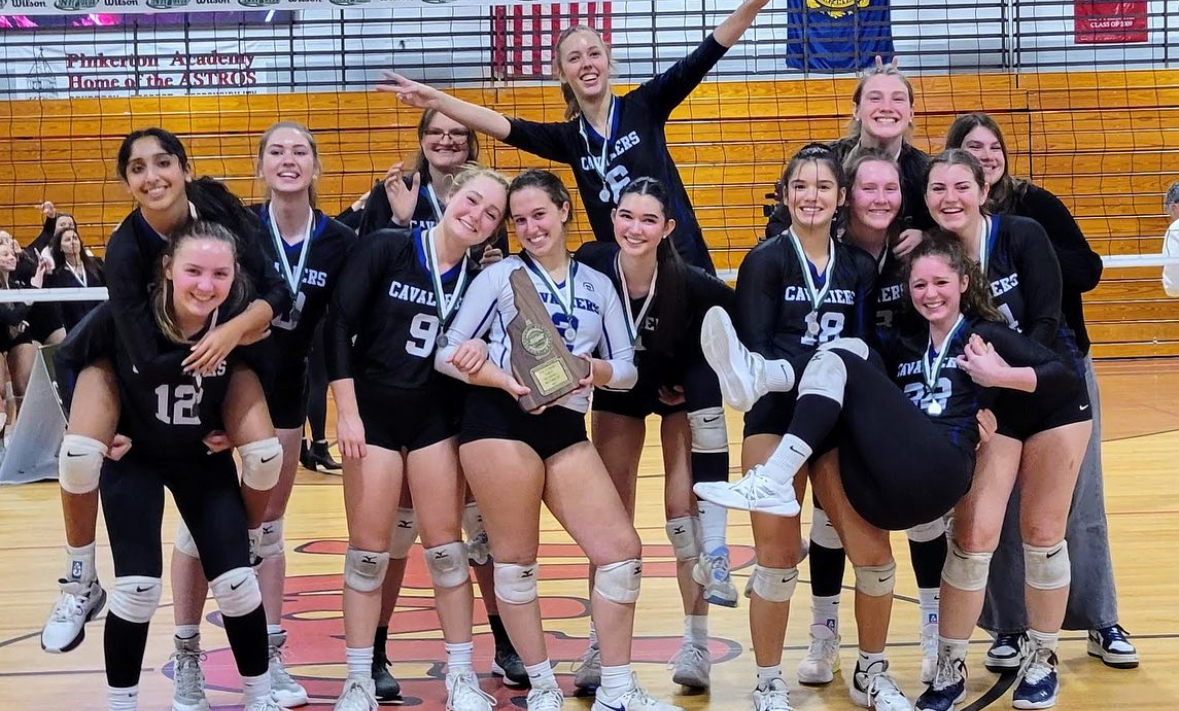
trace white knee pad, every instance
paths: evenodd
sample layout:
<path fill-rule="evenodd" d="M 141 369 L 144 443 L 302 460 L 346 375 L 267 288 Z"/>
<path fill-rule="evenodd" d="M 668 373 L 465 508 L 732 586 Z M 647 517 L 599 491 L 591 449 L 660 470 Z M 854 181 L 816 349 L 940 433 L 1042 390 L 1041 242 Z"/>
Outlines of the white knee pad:
<path fill-rule="evenodd" d="M 629 559 L 598 567 L 595 574 L 593 590 L 605 599 L 621 604 L 631 604 L 636 602 L 639 595 L 642 573 L 642 561 L 638 559 Z"/>
<path fill-rule="evenodd" d="M 1063 540 L 1056 545 L 1045 547 L 1038 547 L 1023 543 L 1026 585 L 1037 590 L 1056 590 L 1068 586 L 1071 581 L 1071 568 L 1067 542 Z"/>
<path fill-rule="evenodd" d="M 283 518 L 274 521 L 264 522 L 261 526 L 261 538 L 256 552 L 263 560 L 276 558 L 284 554 L 284 527 Z"/>
<path fill-rule="evenodd" d="M 817 346 L 819 350 L 842 350 L 853 354 L 867 361 L 869 354 L 869 347 L 864 341 L 858 338 L 848 337 L 841 337 Z"/>
<path fill-rule="evenodd" d="M 430 548 L 424 550 L 425 561 L 434 585 L 439 588 L 453 588 L 461 585 L 469 580 L 469 574 L 466 547 L 462 542 L 454 542 Z"/>
<path fill-rule="evenodd" d="M 838 355 L 826 349 L 825 351 L 816 351 L 807 364 L 798 382 L 798 391 L 799 397 L 806 395 L 819 395 L 833 400 L 842 405 L 847 376 L 846 366 Z"/>
<path fill-rule="evenodd" d="M 689 412 L 688 416 L 691 434 L 691 447 L 693 452 L 700 453 L 728 453 L 728 440 L 726 422 L 723 407 L 711 407 Z"/>
<path fill-rule="evenodd" d="M 59 453 L 59 484 L 62 489 L 71 494 L 85 494 L 98 489 L 103 460 L 108 451 L 107 447 L 96 439 L 74 434 L 65 434 Z"/>
<path fill-rule="evenodd" d="M 923 543 L 932 541 L 944 535 L 947 530 L 944 519 L 939 517 L 939 518 L 928 523 L 918 525 L 907 529 L 906 534 L 909 541 L 916 543 Z"/>
<path fill-rule="evenodd" d="M 757 564 L 750 579 L 750 589 L 765 601 L 778 603 L 787 602 L 792 598 L 797 583 L 798 575 L 798 568 L 770 568 Z"/>
<path fill-rule="evenodd" d="M 843 545 L 839 536 L 826 513 L 821 509 L 816 507 L 813 511 L 813 519 L 810 534 L 810 540 L 821 547 L 836 550 L 843 550 Z"/>
<path fill-rule="evenodd" d="M 359 550 L 349 546 L 346 553 L 344 572 L 344 580 L 345 586 L 359 592 L 371 593 L 380 590 L 384 580 L 388 565 L 390 555 L 387 551 L 375 552 Z"/>
<path fill-rule="evenodd" d="M 416 539 L 418 531 L 415 511 L 411 508 L 399 508 L 398 513 L 390 539 L 389 554 L 392 559 L 405 559 Z"/>
<path fill-rule="evenodd" d="M 676 559 L 682 561 L 688 561 L 697 559 L 701 552 L 701 543 L 699 521 L 695 517 L 687 516 L 668 520 L 666 524 L 666 531 L 673 548 Z"/>
<path fill-rule="evenodd" d="M 537 576 L 538 572 L 538 566 L 535 562 L 528 565 L 494 562 L 494 573 L 495 595 L 498 601 L 510 604 L 527 604 L 536 600 L 538 596 Z"/>
<path fill-rule="evenodd" d="M 255 571 L 247 567 L 239 567 L 227 571 L 210 582 L 209 587 L 223 616 L 235 618 L 242 617 L 252 612 L 262 604 L 261 594 Z"/>
<path fill-rule="evenodd" d="M 875 597 L 891 595 L 895 589 L 896 575 L 896 565 L 894 560 L 885 565 L 875 566 L 854 566 L 856 585 L 856 590 L 868 596 Z"/>
<path fill-rule="evenodd" d="M 947 583 L 960 590 L 967 591 L 981 591 L 986 587 L 992 553 L 975 553 L 963 551 L 951 537 L 948 543 L 948 549 L 945 565 L 942 572 L 942 579 Z"/>
<path fill-rule="evenodd" d="M 160 578 L 141 576 L 126 576 L 116 578 L 109 599 L 110 611 L 119 618 L 135 624 L 144 624 L 149 622 L 159 604 L 162 593 L 162 582 Z"/>
<path fill-rule="evenodd" d="M 175 550 L 188 556 L 199 560 L 200 556 L 199 551 L 189 529 L 183 519 L 181 518 L 178 524 L 174 544 Z"/>
<path fill-rule="evenodd" d="M 282 450 L 280 442 L 276 436 L 243 445 L 237 448 L 242 461 L 242 482 L 248 487 L 257 491 L 266 491 L 272 489 L 278 482 L 282 466 Z"/>

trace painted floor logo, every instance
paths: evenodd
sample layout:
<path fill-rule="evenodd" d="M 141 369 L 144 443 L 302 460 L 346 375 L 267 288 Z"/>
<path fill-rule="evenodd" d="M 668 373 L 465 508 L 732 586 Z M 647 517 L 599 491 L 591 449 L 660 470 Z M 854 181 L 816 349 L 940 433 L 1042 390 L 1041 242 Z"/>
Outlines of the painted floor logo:
<path fill-rule="evenodd" d="M 287 576 L 282 624 L 288 635 L 283 661 L 288 671 L 306 688 L 315 708 L 321 703 L 327 709 L 339 693 L 346 672 L 340 574 Z M 417 544 L 411 552 L 398 607 L 391 620 L 387 652 L 407 705 L 441 709 L 445 706 L 445 649 L 438 627 L 430 579 Z M 584 596 L 589 567 L 580 548 L 574 544 L 541 544 L 539 558 L 541 612 L 546 622 L 548 651 L 563 690 L 569 696 L 574 692 L 572 668 L 587 646 L 589 603 Z M 632 648 L 634 664 L 665 665 L 678 651 L 682 640 L 678 627 L 670 624 L 667 636 L 636 635 Z M 229 648 L 208 650 L 203 666 L 209 690 L 240 691 L 240 679 Z M 644 580 L 648 583 L 658 579 L 669 580 L 674 588 L 675 560 L 671 545 L 644 546 Z M 489 676 L 490 661 L 494 654 L 494 643 L 481 601 L 475 601 L 475 667 L 480 676 Z M 342 570 L 346 541 L 313 541 L 295 549 L 298 554 L 338 556 Z M 739 641 L 713 636 L 708 649 L 715 664 L 735 659 L 742 651 Z M 501 701 L 523 709 L 526 690 L 514 690 L 486 678 L 482 687 Z M 733 570 L 753 565 L 754 558 L 752 547 L 731 547 Z M 584 619 L 577 637 L 552 629 L 565 620 Z M 575 584 L 583 596 L 553 594 L 554 582 L 565 588 Z M 174 669 L 171 662 L 161 670 L 171 678 Z M 215 624 L 222 624 L 218 612 L 208 617 Z"/>

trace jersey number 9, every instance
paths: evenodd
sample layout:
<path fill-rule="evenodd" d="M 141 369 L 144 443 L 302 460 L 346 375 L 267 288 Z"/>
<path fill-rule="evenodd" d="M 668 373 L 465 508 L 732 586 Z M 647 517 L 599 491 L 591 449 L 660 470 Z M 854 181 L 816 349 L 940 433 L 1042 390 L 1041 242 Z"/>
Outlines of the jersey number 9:
<path fill-rule="evenodd" d="M 421 313 L 415 316 L 409 328 L 411 339 L 406 342 L 406 350 L 409 354 L 424 358 L 429 357 L 433 351 L 439 330 L 439 322 L 436 316 L 431 314 Z"/>

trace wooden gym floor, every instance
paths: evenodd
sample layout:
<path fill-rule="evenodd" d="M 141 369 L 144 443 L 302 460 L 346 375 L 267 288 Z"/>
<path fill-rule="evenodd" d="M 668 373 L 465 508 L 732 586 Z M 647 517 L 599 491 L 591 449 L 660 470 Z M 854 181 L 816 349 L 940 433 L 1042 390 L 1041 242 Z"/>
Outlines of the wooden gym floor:
<path fill-rule="evenodd" d="M 1179 360 L 1102 363 L 1098 369 L 1103 394 L 1106 495 L 1123 624 L 1132 633 L 1144 663 L 1138 670 L 1115 671 L 1086 656 L 1083 633 L 1065 633 L 1060 654 L 1064 677 L 1059 708 L 1078 711 L 1131 707 L 1137 711 L 1172 709 L 1179 700 L 1179 620 L 1179 507 L 1174 470 L 1179 457 Z M 106 708 L 101 623 L 91 623 L 87 642 L 69 655 L 46 655 L 39 649 L 38 632 L 57 593 L 54 581 L 62 566 L 62 533 L 56 483 L 0 488 L 0 705 L 2 709 L 61 709 L 101 711 Z M 345 673 L 339 581 L 346 536 L 339 477 L 301 471 L 287 519 L 288 576 L 284 625 L 291 636 L 285 662 L 313 696 L 311 709 L 329 709 Z M 670 549 L 664 534 L 657 443 L 648 443 L 641 472 L 639 529 L 645 543 L 646 575 L 636 623 L 634 658 L 641 681 L 655 695 L 690 709 L 749 710 L 754 664 L 749 645 L 746 601 L 737 610 L 711 608 L 713 694 L 684 696 L 672 685 L 666 663 L 678 648 L 682 622 Z M 399 610 L 394 614 L 390 652 L 408 704 L 439 711 L 444 707 L 443 652 L 426 571 L 415 550 Z M 571 691 L 570 663 L 584 650 L 588 619 L 584 562 L 577 549 L 549 516 L 542 523 L 541 590 L 551 653 L 564 688 Z M 842 657 L 846 668 L 827 689 L 798 688 L 792 672 L 804 649 L 809 621 L 807 571 L 804 563 L 784 659 L 795 709 L 853 709 L 846 688 L 856 649 L 851 603 L 844 606 Z M 911 699 L 920 693 L 917 613 L 903 536 L 896 535 L 893 544 L 901 568 L 890 650 L 894 673 Z M 172 632 L 169 591 L 153 623 L 141 681 L 141 710 L 170 709 Z M 218 709 L 238 708 L 239 681 L 212 603 L 208 604 L 204 638 L 210 701 Z M 966 709 L 1009 708 L 1008 679 L 992 675 L 981 667 L 986 637 L 976 633 Z M 744 585 L 752 556 L 748 519 L 734 514 L 729 532 L 737 584 Z M 476 605 L 476 667 L 487 673 L 493 646 L 481 605 Z M 485 674 L 482 688 L 498 697 L 501 707 L 524 706 L 524 698 Z M 100 532 L 98 561 L 103 581 L 113 578 L 104 532 Z M 169 543 L 177 518 L 170 508 L 163 528 Z M 739 441 L 739 418 L 730 412 L 730 437 Z M 566 708 L 588 710 L 589 700 L 569 699 Z"/>

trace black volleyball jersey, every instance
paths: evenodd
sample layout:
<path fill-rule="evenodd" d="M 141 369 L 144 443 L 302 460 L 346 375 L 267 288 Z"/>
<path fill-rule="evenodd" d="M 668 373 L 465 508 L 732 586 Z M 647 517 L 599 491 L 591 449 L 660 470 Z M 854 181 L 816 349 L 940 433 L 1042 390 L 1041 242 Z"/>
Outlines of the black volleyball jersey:
<path fill-rule="evenodd" d="M 906 290 L 904 281 L 905 271 L 904 261 L 893 254 L 892 250 L 886 247 L 881 257 L 877 262 L 878 276 L 876 284 L 875 315 L 875 326 L 878 331 L 900 327 L 900 319 L 911 312 L 905 301 Z"/>
<path fill-rule="evenodd" d="M 942 349 L 948 349 L 941 369 L 931 386 L 923 367 L 923 355 L 933 367 L 938 354 L 930 345 L 928 323 L 918 330 L 891 333 L 881 341 L 881 351 L 890 377 L 942 432 L 948 441 L 972 456 L 979 440 L 976 416 L 980 409 L 994 406 L 996 402 L 1009 399 L 1026 404 L 1047 398 L 1056 399 L 1075 390 L 1079 382 L 1073 369 L 1055 352 L 999 323 L 980 319 L 968 319 Z M 957 367 L 956 358 L 961 355 L 972 334 L 977 334 L 993 346 L 1011 367 L 1033 367 L 1037 377 L 1036 391 L 1032 393 L 983 388 Z"/>
<path fill-rule="evenodd" d="M 162 355 L 153 336 L 157 331 L 149 306 L 149 292 L 157 276 L 167 241 L 153 229 L 136 208 L 115 230 L 106 248 L 105 267 L 109 300 L 118 316 L 115 323 L 121 343 L 131 361 L 142 374 L 156 369 L 155 359 Z M 261 246 L 266 236 L 258 222 L 247 234 L 237 235 L 239 242 L 238 263 L 249 278 L 255 297 L 266 301 L 276 314 L 285 313 L 290 301 L 290 293 Z"/>
<path fill-rule="evenodd" d="M 748 347 L 768 358 L 791 358 L 813 350 L 823 343 L 842 337 L 871 338 L 875 323 L 874 289 L 877 277 L 877 265 L 865 251 L 830 239 L 831 250 L 830 287 L 818 309 L 813 308 L 811 298 L 795 247 L 788 232 L 760 243 L 746 257 L 739 270 L 736 291 L 737 328 L 742 342 Z M 824 274 L 807 261 L 816 289 L 822 289 L 826 281 Z"/>
<path fill-rule="evenodd" d="M 984 253 L 975 256 L 983 266 L 996 304 L 1010 327 L 1045 345 L 1052 346 L 1062 323 L 1061 310 L 1062 280 L 1058 261 L 1049 239 L 1041 226 L 1033 220 L 1009 215 L 998 215 L 990 217 L 990 230 L 986 236 Z"/>
<path fill-rule="evenodd" d="M 191 343 L 175 343 L 167 339 L 152 320 L 151 347 L 158 355 L 154 362 L 158 365 L 153 374 L 143 373 L 138 369 L 118 333 L 118 321 L 124 317 L 108 302 L 101 305 L 84 321 L 86 327 L 73 330 L 59 348 L 56 361 L 76 371 L 98 358 L 110 358 L 117 379 L 120 402 L 120 414 L 117 432 L 132 439 L 132 453 L 175 460 L 203 456 L 207 451 L 202 441 L 211 431 L 223 429 L 222 406 L 229 388 L 231 371 L 237 359 L 233 354 L 219 365 L 212 375 L 202 377 L 183 373 L 181 363 L 191 352 Z M 217 321 L 223 322 L 239 313 L 226 312 L 223 306 Z M 200 339 L 203 332 L 193 337 L 193 343 Z"/>
<path fill-rule="evenodd" d="M 271 321 L 271 336 L 267 340 L 275 357 L 285 362 L 295 362 L 307 357 L 312 345 L 315 330 L 326 312 L 333 290 L 338 286 L 349 251 L 357 240 L 356 234 L 349 228 L 316 209 L 302 274 L 297 276 L 299 280 L 297 295 L 293 295 L 290 307 Z M 267 204 L 256 208 L 267 231 L 266 255 L 274 264 L 275 270 L 285 281 L 287 276 L 277 253 L 279 241 L 285 251 L 287 263 L 293 272 L 297 270 L 304 241 L 292 245 L 281 239 L 277 241 L 272 229 Z"/>
<path fill-rule="evenodd" d="M 429 232 L 400 229 L 375 232 L 357 243 L 344 267 L 347 277 L 335 289 L 325 331 L 325 351 L 329 381 L 351 378 L 377 381 L 388 386 L 409 389 L 426 386 L 439 380 L 450 381 L 434 370 L 433 356 L 437 341 L 445 329 L 439 320 L 432 278 L 423 244 Z M 442 275 L 443 292 L 452 295 L 465 268 L 464 289 L 478 270 L 477 263 L 469 259 Z M 451 317 L 459 310 L 456 302 Z"/>
<path fill-rule="evenodd" d="M 603 137 L 581 117 L 558 123 L 542 123 L 513 118 L 506 143 L 539 156 L 571 166 L 594 233 L 598 240 L 614 242 L 611 214 L 623 187 L 639 177 L 657 177 L 666 187 L 671 200 L 670 215 L 677 224 L 671 238 L 683 259 L 711 273 L 715 271 L 686 190 L 668 149 L 664 128 L 670 114 L 696 87 L 727 51 L 711 34 L 694 51 L 667 70 L 623 96 L 613 98 L 609 146 L 603 163 Z"/>

